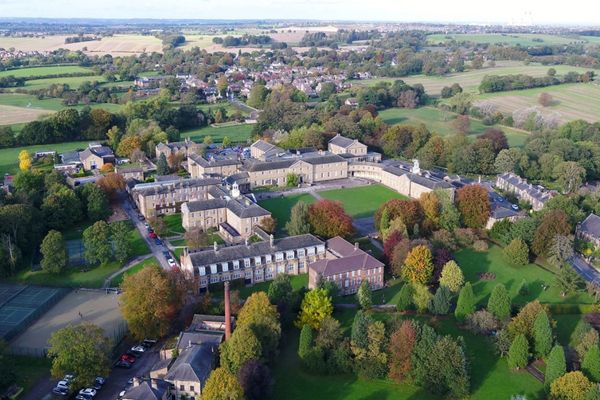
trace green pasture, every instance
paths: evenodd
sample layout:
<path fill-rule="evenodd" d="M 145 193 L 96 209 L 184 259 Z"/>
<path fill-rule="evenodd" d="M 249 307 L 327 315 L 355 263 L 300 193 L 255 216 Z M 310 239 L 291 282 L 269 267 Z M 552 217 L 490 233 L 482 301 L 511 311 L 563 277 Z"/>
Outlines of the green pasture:
<path fill-rule="evenodd" d="M 326 199 L 333 200 L 341 202 L 347 214 L 354 218 L 360 218 L 373 216 L 376 210 L 384 203 L 395 198 L 407 198 L 384 185 L 376 184 L 365 186 L 324 191 L 317 193 L 322 197 Z"/>
<path fill-rule="evenodd" d="M 211 126 L 199 128 L 181 132 L 181 137 L 186 138 L 188 137 L 193 140 L 198 142 L 202 142 L 206 136 L 210 136 L 214 143 L 221 143 L 224 137 L 227 136 L 235 143 L 247 143 L 251 140 L 253 125 L 249 124 L 241 124 L 237 125 L 230 125 L 218 127 L 213 127 Z"/>
<path fill-rule="evenodd" d="M 93 72 L 94 71 L 90 68 L 72 65 L 58 65 L 54 66 L 31 67 L 23 68 L 19 68 L 0 71 L 0 78 L 8 76 L 13 76 L 17 78 L 26 78 L 34 76 L 45 76 L 62 74 L 85 73 Z"/>
<path fill-rule="evenodd" d="M 573 35 L 526 34 L 525 33 L 511 34 L 490 33 L 488 34 L 452 34 L 448 35 L 440 34 L 432 34 L 427 37 L 427 42 L 431 44 L 443 44 L 454 40 L 458 42 L 471 42 L 481 44 L 502 44 L 515 46 L 518 45 L 526 47 L 530 46 L 534 46 L 574 44 L 583 44 L 590 45 L 600 43 L 600 38 L 596 37 Z"/>

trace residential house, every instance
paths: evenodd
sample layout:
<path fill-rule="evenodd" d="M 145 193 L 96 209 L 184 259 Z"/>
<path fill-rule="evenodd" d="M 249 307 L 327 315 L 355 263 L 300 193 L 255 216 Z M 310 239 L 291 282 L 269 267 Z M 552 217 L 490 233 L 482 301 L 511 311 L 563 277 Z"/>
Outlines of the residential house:
<path fill-rule="evenodd" d="M 171 400 L 173 389 L 171 384 L 160 379 L 142 379 L 134 376 L 132 387 L 126 390 L 124 394 L 120 399 L 125 400 Z"/>
<path fill-rule="evenodd" d="M 179 154 L 185 159 L 192 154 L 196 154 L 200 148 L 199 144 L 194 142 L 187 137 L 184 141 L 174 142 L 159 143 L 155 148 L 156 156 L 158 160 L 163 153 L 167 159 L 172 155 Z"/>
<path fill-rule="evenodd" d="M 264 241 L 252 243 L 248 241 L 244 244 L 196 251 L 189 251 L 185 248 L 180 260 L 181 268 L 198 279 L 200 290 L 205 290 L 209 284 L 241 279 L 247 284 L 272 280 L 279 274 L 284 273 L 295 275 L 307 272 L 308 264 L 324 257 L 326 252 L 325 244 L 321 240 L 310 234 L 274 239 L 272 235 L 269 241 Z"/>
<path fill-rule="evenodd" d="M 510 221 L 515 221 L 524 217 L 523 213 L 518 211 L 513 210 L 509 205 L 505 206 L 501 205 L 496 202 L 491 202 L 491 206 L 490 215 L 486 224 L 486 229 L 491 229 L 495 223 L 507 219 Z"/>
<path fill-rule="evenodd" d="M 357 98 L 349 98 L 345 100 L 344 104 L 347 106 L 354 107 L 354 108 L 358 107 L 359 103 Z"/>
<path fill-rule="evenodd" d="M 308 265 L 309 290 L 317 287 L 320 280 L 330 281 L 335 283 L 338 287 L 342 295 L 347 295 L 356 293 L 361 283 L 365 280 L 369 282 L 372 290 L 382 289 L 384 285 L 384 264 L 372 256 L 360 249 L 357 242 L 354 246 L 339 236 L 326 241 L 327 253 L 325 257 Z"/>
<path fill-rule="evenodd" d="M 510 172 L 506 172 L 497 176 L 495 186 L 503 190 L 514 194 L 521 200 L 530 204 L 531 204 L 533 210 L 537 211 L 541 210 L 546 202 L 554 196 L 555 192 L 547 190 L 547 189 L 540 185 L 533 185 L 526 180 Z"/>
<path fill-rule="evenodd" d="M 382 158 L 380 153 L 374 152 L 368 152 L 367 146 L 356 139 L 350 139 L 338 134 L 328 142 L 328 151 L 334 154 L 340 155 L 348 160 L 375 162 L 380 162 Z"/>
<path fill-rule="evenodd" d="M 120 175 L 126 180 L 132 179 L 140 182 L 144 182 L 144 168 L 140 165 L 117 165 L 114 172 Z"/>
<path fill-rule="evenodd" d="M 593 243 L 596 248 L 600 248 L 600 217 L 591 212 L 585 220 L 577 225 L 576 230 L 576 237 L 580 239 L 588 242 Z"/>
<path fill-rule="evenodd" d="M 113 152 L 110 147 L 94 143 L 90 143 L 87 149 L 79 153 L 79 157 L 84 169 L 89 170 L 99 169 L 108 164 L 115 164 L 115 157 Z"/>

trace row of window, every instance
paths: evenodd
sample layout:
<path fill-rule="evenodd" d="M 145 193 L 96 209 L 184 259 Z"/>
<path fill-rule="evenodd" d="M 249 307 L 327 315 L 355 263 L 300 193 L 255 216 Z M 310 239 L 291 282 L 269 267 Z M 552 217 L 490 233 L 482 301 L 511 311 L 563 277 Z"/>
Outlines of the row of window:
<path fill-rule="evenodd" d="M 262 281 L 264 276 L 264 280 L 273 280 L 275 270 L 272 266 L 263 271 L 262 269 L 253 271 L 249 270 L 243 273 L 240 271 L 227 275 L 228 274 L 218 274 L 210 275 L 209 279 L 203 277 L 200 281 L 201 286 L 206 286 L 207 282 L 212 284 L 232 280 L 240 279 L 243 277 L 248 280 Z M 287 272 L 288 274 L 292 274 L 296 273 L 294 264 L 290 264 L 286 267 L 282 265 L 277 267 L 277 272 L 278 274 Z M 302 273 L 306 272 L 306 262 L 302 261 L 298 267 L 298 273 Z"/>
<path fill-rule="evenodd" d="M 230 269 L 230 262 L 232 265 L 232 270 L 239 270 L 242 264 L 244 268 L 259 267 L 273 263 L 273 258 L 271 254 L 264 255 L 264 263 L 262 256 L 257 256 L 253 258 L 246 258 L 242 260 L 237 260 L 212 264 L 205 266 L 198 267 L 199 275 L 203 276 L 208 273 L 213 274 L 218 274 L 218 265 L 222 266 L 220 272 L 228 272 Z M 323 254 L 325 251 L 324 246 L 319 246 L 316 250 L 313 246 L 307 249 L 300 249 L 296 250 L 296 255 L 293 250 L 284 252 L 275 253 L 275 262 L 281 262 L 285 260 L 293 260 L 297 258 L 300 259 L 309 256 L 315 256 L 315 250 L 317 254 Z M 305 263 L 305 260 L 300 260 L 301 265 Z"/>

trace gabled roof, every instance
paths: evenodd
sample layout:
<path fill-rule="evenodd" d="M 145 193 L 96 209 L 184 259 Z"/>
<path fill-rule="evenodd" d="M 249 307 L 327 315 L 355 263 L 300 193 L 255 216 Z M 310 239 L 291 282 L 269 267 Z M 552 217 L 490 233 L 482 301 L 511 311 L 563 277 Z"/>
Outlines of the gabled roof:
<path fill-rule="evenodd" d="M 256 161 L 250 164 L 248 168 L 248 172 L 255 172 L 271 170 L 278 169 L 283 169 L 288 168 L 295 163 L 298 159 L 291 158 L 289 159 L 279 160 L 262 162 L 260 161 Z"/>
<path fill-rule="evenodd" d="M 358 140 L 351 139 L 340 135 L 341 134 L 338 134 L 333 138 L 327 142 L 343 148 L 347 148 L 350 146 L 355 143 L 359 143 Z"/>
<path fill-rule="evenodd" d="M 593 237 L 600 239 L 600 217 L 593 213 L 592 213 L 579 225 L 579 231 L 583 232 Z"/>
<path fill-rule="evenodd" d="M 228 158 L 214 158 L 206 159 L 200 155 L 196 154 L 193 154 L 188 157 L 192 160 L 197 164 L 203 167 L 224 166 L 242 164 L 238 159 Z"/>
<path fill-rule="evenodd" d="M 330 153 L 320 153 L 309 153 L 302 155 L 303 156 L 297 160 L 303 161 L 312 165 L 318 165 L 335 163 L 347 161 L 339 155 Z"/>
<path fill-rule="evenodd" d="M 196 212 L 215 209 L 225 208 L 227 204 L 226 200 L 218 198 L 219 199 L 213 199 L 194 201 L 187 202 L 184 206 L 187 207 L 188 212 Z"/>
<path fill-rule="evenodd" d="M 167 389 L 168 383 L 160 381 L 156 381 L 157 383 L 157 388 L 153 388 L 148 381 L 143 381 L 137 386 L 135 386 L 128 390 L 123 398 L 125 400 L 161 400 L 163 396 Z"/>
<path fill-rule="evenodd" d="M 276 146 L 261 139 L 259 139 L 251 145 L 251 148 L 255 148 L 261 151 L 265 152 L 269 152 L 276 151 L 276 152 L 283 151 L 282 149 Z"/>
<path fill-rule="evenodd" d="M 340 237 L 335 237 L 327 241 L 327 247 L 330 252 L 338 258 L 332 259 L 322 259 L 310 264 L 309 268 L 313 269 L 318 273 L 327 276 L 358 270 L 363 270 L 376 268 L 385 266 L 384 264 L 359 248 L 351 244 Z"/>
<path fill-rule="evenodd" d="M 202 343 L 188 347 L 181 352 L 169 370 L 164 379 L 170 382 L 178 381 L 197 382 L 203 386 L 213 368 L 213 364 L 217 351 L 213 343 Z"/>

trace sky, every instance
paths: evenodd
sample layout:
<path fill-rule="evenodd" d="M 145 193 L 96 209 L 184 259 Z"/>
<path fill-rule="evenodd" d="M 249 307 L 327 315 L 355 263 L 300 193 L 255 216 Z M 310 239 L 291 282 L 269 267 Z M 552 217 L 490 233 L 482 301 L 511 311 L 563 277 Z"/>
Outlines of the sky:
<path fill-rule="evenodd" d="M 0 0 L 0 17 L 91 18 L 220 19 L 302 19 L 366 21 L 488 23 L 512 24 L 516 23 L 573 25 L 590 24 L 600 25 L 600 0 L 581 0 L 570 6 L 557 0 L 504 0 L 500 1 L 480 0 L 279 0 Z"/>

